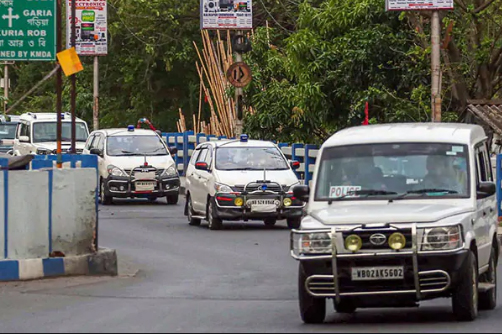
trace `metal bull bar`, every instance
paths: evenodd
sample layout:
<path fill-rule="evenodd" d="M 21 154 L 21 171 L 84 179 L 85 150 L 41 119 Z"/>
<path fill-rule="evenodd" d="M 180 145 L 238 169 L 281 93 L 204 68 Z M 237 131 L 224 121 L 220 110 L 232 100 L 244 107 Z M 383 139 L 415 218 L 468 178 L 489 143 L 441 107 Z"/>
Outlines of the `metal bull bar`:
<path fill-rule="evenodd" d="M 334 227 L 330 229 L 310 230 L 291 230 L 291 256 L 297 260 L 301 261 L 318 260 L 331 260 L 333 275 L 315 275 L 308 277 L 305 283 L 306 291 L 314 297 L 320 297 L 335 298 L 338 303 L 342 297 L 376 295 L 407 294 L 415 294 L 418 301 L 422 299 L 423 294 L 432 293 L 438 293 L 446 291 L 451 286 L 451 278 L 449 274 L 442 270 L 426 271 L 420 272 L 418 266 L 418 257 L 419 249 L 416 224 L 411 224 L 412 236 L 412 248 L 404 251 L 367 251 L 355 253 L 347 253 L 339 252 L 337 246 L 343 237 L 341 233 Z M 414 282 L 415 290 L 409 290 L 369 291 L 359 292 L 343 292 L 340 287 L 339 278 L 338 259 L 376 258 L 389 255 L 400 257 L 407 256 L 412 258 Z M 295 235 L 314 234 L 317 233 L 326 233 L 330 236 L 331 242 L 331 255 L 303 255 L 295 253 Z M 328 283 L 317 283 L 335 291 L 332 293 L 316 293 L 312 291 L 309 286 L 316 279 L 323 281 L 332 280 L 332 285 Z M 440 288 L 428 288 L 426 287 L 440 284 L 429 283 L 436 278 L 428 278 L 428 276 L 436 276 L 437 280 L 442 280 L 444 287 Z M 371 230 L 371 228 L 366 229 L 361 225 L 351 229 L 343 230 L 343 232 L 352 232 L 358 230 Z M 385 229 L 400 230 L 400 228 L 389 224 Z"/>

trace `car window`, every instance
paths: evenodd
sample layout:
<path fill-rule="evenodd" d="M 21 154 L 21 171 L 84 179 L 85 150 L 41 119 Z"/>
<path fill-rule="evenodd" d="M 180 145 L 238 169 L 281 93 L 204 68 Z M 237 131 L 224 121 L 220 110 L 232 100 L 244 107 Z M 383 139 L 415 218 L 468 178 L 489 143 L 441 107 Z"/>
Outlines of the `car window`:
<path fill-rule="evenodd" d="M 197 161 L 199 154 L 200 156 L 201 150 L 199 149 L 197 150 L 195 150 L 192 155 L 191 159 L 189 163 L 191 164 L 189 165 L 195 165 L 195 164 L 198 160 Z"/>
<path fill-rule="evenodd" d="M 96 136 L 97 135 L 94 135 L 90 136 L 86 144 L 85 149 L 88 150 L 92 149 L 93 147 L 92 148 L 92 143 L 94 139 Z"/>
<path fill-rule="evenodd" d="M 488 154 L 485 142 L 484 144 L 477 147 L 476 150 L 477 177 L 477 182 L 491 182 L 493 181 L 492 177 L 491 166 L 490 162 L 488 158 Z"/>
<path fill-rule="evenodd" d="M 212 147 L 208 147 L 207 153 L 205 158 L 204 161 L 205 162 L 206 162 L 208 166 L 211 166 L 212 160 L 212 151 L 213 153 Z"/>
<path fill-rule="evenodd" d="M 97 141 L 96 148 L 102 151 L 104 150 L 104 136 L 100 134 L 96 138 Z"/>
<path fill-rule="evenodd" d="M 51 122 L 38 122 L 33 125 L 33 131 L 34 133 L 33 142 L 37 143 L 44 142 L 53 142 L 57 141 L 57 122 Z M 76 141 L 81 142 L 86 142 L 88 137 L 88 131 L 85 123 L 81 122 L 76 122 Z M 68 142 L 71 141 L 71 122 L 62 122 L 62 141 Z"/>
<path fill-rule="evenodd" d="M 356 145 L 332 147 L 325 149 L 321 158 L 315 193 L 315 200 L 322 201 L 337 197 L 346 200 L 373 199 L 380 197 L 387 200 L 391 196 L 404 195 L 408 198 L 417 198 L 432 197 L 436 198 L 469 197 L 469 152 L 466 145 L 437 143 L 392 143 L 388 144 L 376 144 Z M 350 195 L 355 191 L 366 191 L 365 195 Z"/>
<path fill-rule="evenodd" d="M 155 135 L 142 136 L 132 135 L 123 135 L 121 136 L 112 136 L 107 138 L 106 145 L 107 155 L 112 156 L 164 156 L 169 154 L 163 141 L 159 136 Z"/>
<path fill-rule="evenodd" d="M 221 147 L 216 149 L 216 169 L 221 170 L 289 170 L 290 166 L 284 158 L 279 149 L 275 147 Z"/>
<path fill-rule="evenodd" d="M 207 154 L 208 154 L 208 150 L 207 147 L 204 147 L 201 151 L 200 155 L 198 157 L 197 162 L 205 162 Z"/>

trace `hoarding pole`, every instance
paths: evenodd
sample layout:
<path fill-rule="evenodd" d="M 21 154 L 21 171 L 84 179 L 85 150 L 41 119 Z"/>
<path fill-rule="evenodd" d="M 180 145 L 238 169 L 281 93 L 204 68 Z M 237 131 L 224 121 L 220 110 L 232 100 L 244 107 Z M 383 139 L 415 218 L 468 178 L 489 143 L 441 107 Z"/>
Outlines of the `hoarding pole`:
<path fill-rule="evenodd" d="M 432 13 L 431 36 L 431 44 L 432 48 L 431 59 L 431 73 L 432 77 L 431 84 L 432 122 L 441 122 L 441 85 L 440 81 L 441 77 L 440 50 L 440 40 L 441 26 L 440 22 L 439 11 L 435 10 Z"/>
<path fill-rule="evenodd" d="M 57 123 L 57 168 L 62 168 L 62 111 L 62 87 L 63 83 L 62 76 L 62 71 L 61 67 L 59 67 L 56 74 L 56 93 L 57 97 L 56 101 Z M 57 41 L 57 53 L 62 52 L 62 0 L 57 0 L 57 27 L 56 31 Z"/>
<path fill-rule="evenodd" d="M 94 129 L 95 131 L 99 129 L 99 57 L 95 56 L 94 59 L 94 100 L 93 117 Z"/>
<path fill-rule="evenodd" d="M 4 70 L 4 114 L 6 117 L 7 111 L 8 100 L 9 94 L 9 72 L 8 63 L 6 62 L 3 64 L 5 65 Z"/>
<path fill-rule="evenodd" d="M 241 135 L 243 130 L 243 112 L 242 98 L 243 92 L 242 88 L 235 88 L 235 104 L 237 116 L 235 127 L 235 136 L 237 137 Z M 235 52 L 236 63 L 237 62 L 241 62 L 243 61 L 242 54 L 239 52 Z M 237 31 L 237 35 L 239 35 L 243 36 L 243 31 Z"/>
<path fill-rule="evenodd" d="M 76 74 L 71 75 L 71 114 L 72 118 L 71 125 L 71 153 L 76 155 L 76 94 L 77 96 L 76 87 Z M 76 46 L 76 0 L 71 0 L 71 15 L 72 19 L 71 22 L 71 45 L 74 49 Z"/>

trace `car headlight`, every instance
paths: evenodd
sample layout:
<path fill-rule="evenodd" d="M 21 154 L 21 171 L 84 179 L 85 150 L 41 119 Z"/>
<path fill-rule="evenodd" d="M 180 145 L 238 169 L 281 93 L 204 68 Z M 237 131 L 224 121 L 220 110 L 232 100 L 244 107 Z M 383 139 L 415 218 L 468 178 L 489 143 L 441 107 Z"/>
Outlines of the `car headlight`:
<path fill-rule="evenodd" d="M 304 234 L 300 237 L 299 242 L 299 250 L 300 254 L 332 254 L 332 242 L 331 237 L 329 233 L 312 233 L 308 234 Z"/>
<path fill-rule="evenodd" d="M 51 150 L 43 148 L 38 148 L 36 152 L 37 155 L 50 155 L 52 153 Z"/>
<path fill-rule="evenodd" d="M 443 227 L 429 228 L 424 230 L 424 232 L 421 249 L 423 251 L 430 251 L 451 250 L 461 248 L 463 244 L 463 240 L 461 228 L 460 226 L 454 226 L 450 227 Z"/>
<path fill-rule="evenodd" d="M 233 191 L 231 187 L 227 185 L 218 183 L 215 183 L 215 188 L 216 192 L 221 193 L 232 193 Z"/>
<path fill-rule="evenodd" d="M 166 176 L 170 177 L 177 176 L 178 174 L 175 168 L 174 167 L 170 167 L 168 168 L 163 172 L 162 176 Z"/>
<path fill-rule="evenodd" d="M 127 176 L 127 174 L 121 169 L 113 165 L 109 165 L 107 168 L 109 174 L 113 176 Z"/>

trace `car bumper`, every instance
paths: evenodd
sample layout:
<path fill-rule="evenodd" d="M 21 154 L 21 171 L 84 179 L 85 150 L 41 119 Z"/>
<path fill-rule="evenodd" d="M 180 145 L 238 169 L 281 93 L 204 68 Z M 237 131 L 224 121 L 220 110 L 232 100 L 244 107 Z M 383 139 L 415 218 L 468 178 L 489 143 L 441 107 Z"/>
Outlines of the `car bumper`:
<path fill-rule="evenodd" d="M 174 177 L 158 178 L 155 180 L 147 180 L 155 183 L 155 189 L 152 191 L 136 191 L 136 182 L 144 180 L 134 180 L 129 177 L 110 176 L 105 182 L 107 186 L 105 190 L 107 196 L 119 198 L 141 198 L 164 197 L 171 195 L 177 195 L 180 191 L 180 181 L 179 177 Z"/>
<path fill-rule="evenodd" d="M 372 307 L 385 306 L 389 303 L 400 301 L 416 302 L 439 297 L 450 297 L 452 291 L 463 277 L 459 276 L 463 271 L 470 250 L 462 248 L 449 251 L 440 251 L 432 252 L 418 251 L 419 247 L 416 235 L 416 228 L 414 228 L 412 246 L 399 251 L 389 249 L 371 250 L 366 249 L 355 253 L 348 252 L 344 249 L 333 246 L 332 254 L 322 254 L 314 255 L 297 253 L 300 242 L 299 236 L 313 231 L 292 231 L 291 245 L 292 255 L 295 259 L 300 260 L 307 277 L 305 284 L 306 290 L 311 296 L 333 298 L 339 300 L 343 298 L 350 298 L 357 301 L 358 305 Z M 403 278 L 396 279 L 380 278 L 373 273 L 373 279 L 361 281 L 361 277 L 353 277 L 353 268 L 378 269 L 397 268 L 402 268 Z M 337 244 L 336 237 L 332 240 L 333 245 Z M 377 304 L 367 306 L 373 302 Z"/>
<path fill-rule="evenodd" d="M 275 219 L 280 220 L 294 218 L 301 218 L 303 214 L 304 204 L 298 201 L 293 201 L 293 205 L 289 206 L 284 206 L 284 199 L 292 196 L 280 194 L 261 196 L 254 196 L 248 197 L 237 194 L 216 194 L 216 204 L 214 213 L 217 218 L 224 220 L 236 221 L 245 220 L 243 221 L 252 220 Z M 276 208 L 273 210 L 266 210 L 265 212 L 253 211 L 250 206 L 246 205 L 240 206 L 235 206 L 235 199 L 242 198 L 245 204 L 250 199 L 260 199 L 271 200 L 277 202 Z"/>

